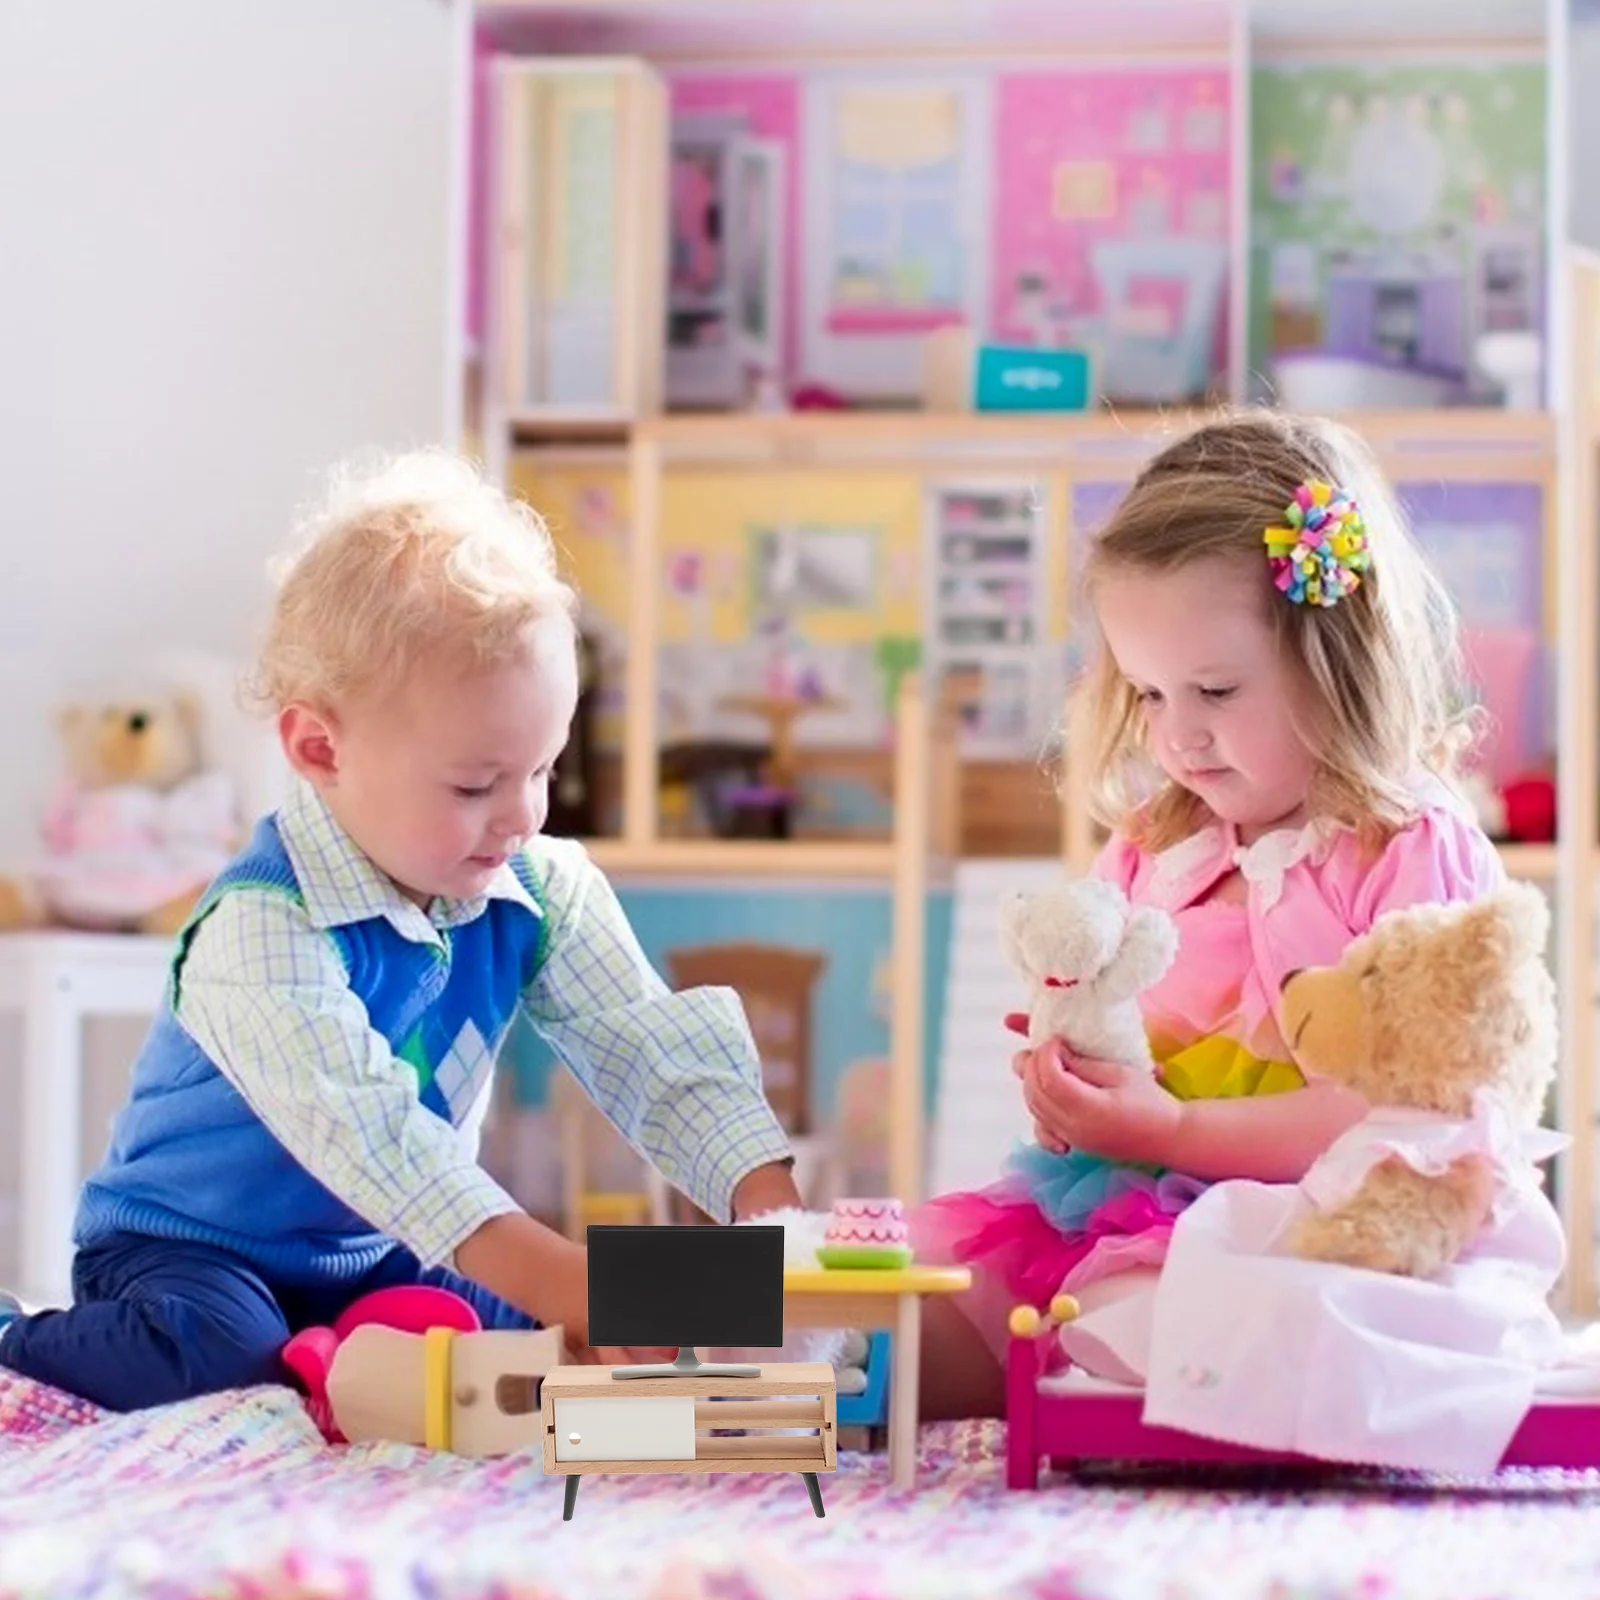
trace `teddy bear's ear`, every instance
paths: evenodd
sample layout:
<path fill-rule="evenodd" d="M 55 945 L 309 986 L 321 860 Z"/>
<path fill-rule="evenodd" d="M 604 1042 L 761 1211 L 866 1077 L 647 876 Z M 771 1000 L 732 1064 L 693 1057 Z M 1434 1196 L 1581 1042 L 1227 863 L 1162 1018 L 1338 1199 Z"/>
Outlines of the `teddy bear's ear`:
<path fill-rule="evenodd" d="M 172 704 L 180 722 L 191 741 L 198 743 L 202 721 L 202 710 L 199 698 L 193 691 L 181 690 L 172 695 Z"/>
<path fill-rule="evenodd" d="M 1455 906 L 1454 936 L 1450 944 L 1458 972 L 1475 965 L 1479 984 L 1487 984 L 1530 962 L 1544 958 L 1550 920 L 1548 905 L 1541 891 L 1519 880 L 1469 904 Z"/>
<path fill-rule="evenodd" d="M 1027 894 L 1016 892 L 1002 899 L 998 915 L 998 928 L 1001 947 L 1008 960 L 1016 967 L 1026 967 L 1025 954 L 1022 944 L 1022 933 L 1031 902 Z"/>
<path fill-rule="evenodd" d="M 1513 881 L 1480 905 L 1484 914 L 1493 916 L 1506 958 L 1517 963 L 1541 958 L 1546 951 L 1550 925 L 1550 913 L 1547 899 L 1539 889 L 1526 882 Z"/>
<path fill-rule="evenodd" d="M 72 702 L 61 706 L 56 712 L 55 723 L 64 759 L 64 772 L 74 780 L 86 780 L 93 766 L 93 728 L 97 718 L 96 709 L 81 702 Z"/>
<path fill-rule="evenodd" d="M 1027 904 L 1026 897 L 1020 892 L 1015 892 L 1004 897 L 1000 902 L 997 920 L 1000 937 L 1005 941 L 1014 940 L 1021 916 Z"/>
<path fill-rule="evenodd" d="M 1112 1002 L 1134 998 L 1164 975 L 1175 957 L 1177 946 L 1177 927 L 1166 913 L 1154 907 L 1138 907 L 1129 915 L 1118 952 L 1101 974 L 1098 986 L 1103 998 Z"/>

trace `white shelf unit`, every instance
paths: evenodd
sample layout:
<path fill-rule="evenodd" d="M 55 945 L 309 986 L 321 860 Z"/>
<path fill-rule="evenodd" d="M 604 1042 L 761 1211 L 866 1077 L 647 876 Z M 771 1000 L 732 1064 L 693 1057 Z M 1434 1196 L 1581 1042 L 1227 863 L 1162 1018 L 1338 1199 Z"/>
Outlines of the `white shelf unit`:
<path fill-rule="evenodd" d="M 1046 603 L 1048 522 L 1037 482 L 1021 477 L 930 482 L 925 493 L 925 654 L 931 685 L 953 676 L 960 686 L 957 699 L 962 755 L 980 758 L 1024 758 L 1036 744 L 1050 686 L 1046 682 L 1048 608 Z"/>

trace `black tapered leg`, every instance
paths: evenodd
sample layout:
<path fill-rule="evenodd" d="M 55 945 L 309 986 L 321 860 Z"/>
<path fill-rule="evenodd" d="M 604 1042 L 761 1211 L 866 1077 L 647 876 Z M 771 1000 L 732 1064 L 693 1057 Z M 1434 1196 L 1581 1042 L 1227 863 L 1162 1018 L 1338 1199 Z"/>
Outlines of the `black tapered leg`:
<path fill-rule="evenodd" d="M 816 1472 L 803 1472 L 803 1476 L 815 1514 L 819 1519 L 825 1516 L 824 1507 Z"/>
<path fill-rule="evenodd" d="M 573 1514 L 578 1494 L 580 1475 L 576 1474 L 569 1474 L 566 1478 L 564 1498 L 563 1521 L 571 1521 Z"/>

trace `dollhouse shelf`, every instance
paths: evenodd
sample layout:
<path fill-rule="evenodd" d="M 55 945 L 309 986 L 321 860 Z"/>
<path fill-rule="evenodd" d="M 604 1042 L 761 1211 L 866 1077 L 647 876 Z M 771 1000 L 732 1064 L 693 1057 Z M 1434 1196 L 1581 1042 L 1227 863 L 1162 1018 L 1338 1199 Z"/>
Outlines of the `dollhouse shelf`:
<path fill-rule="evenodd" d="M 1076 453 L 1148 455 L 1159 438 L 1175 437 L 1222 413 L 1203 410 L 1146 410 L 1125 408 L 1041 417 L 864 409 L 829 412 L 734 413 L 664 413 L 631 421 L 616 417 L 506 413 L 519 444 L 570 442 L 625 445 L 630 439 L 657 444 L 663 463 L 734 464 L 862 458 L 949 460 L 952 452 L 1005 459 L 1045 460 Z M 1503 472 L 1506 459 L 1522 460 L 1555 450 L 1555 421 L 1548 413 L 1465 408 L 1350 413 L 1337 417 L 1383 453 L 1452 455 L 1452 473 L 1469 472 L 1479 455 L 1489 456 L 1488 472 Z"/>
<path fill-rule="evenodd" d="M 1536 882 L 1552 882 L 1557 871 L 1557 847 L 1552 844 L 1529 844 L 1507 843 L 1499 846 L 1500 857 L 1507 872 L 1511 877 Z M 1600 854 L 1595 861 L 1596 872 L 1600 872 Z"/>
<path fill-rule="evenodd" d="M 631 424 L 629 417 L 608 409 L 587 414 L 575 410 L 558 414 L 528 409 L 512 408 L 499 412 L 499 419 L 509 434 L 513 444 L 519 447 L 572 445 L 622 448 L 628 440 Z"/>
<path fill-rule="evenodd" d="M 796 879 L 889 879 L 895 870 L 895 847 L 891 841 L 853 842 L 671 839 L 634 843 L 615 838 L 596 838 L 583 841 L 593 860 L 604 872 L 635 877 L 661 876 Z M 1552 882 L 1557 872 L 1557 850 L 1554 845 L 1506 843 L 1498 849 L 1508 875 L 1536 882 Z M 1600 875 L 1600 854 L 1596 854 L 1595 871 Z"/>
<path fill-rule="evenodd" d="M 648 445 L 662 468 L 812 470 L 851 466 L 952 469 L 1001 467 L 1042 472 L 1083 467 L 1132 473 L 1159 445 L 1218 414 L 1205 411 L 1101 411 L 1044 418 L 909 411 L 854 410 L 765 414 L 659 414 L 628 423 L 542 417 L 513 423 L 506 443 L 513 449 L 607 451 L 626 457 L 630 446 Z M 1549 413 L 1460 408 L 1344 414 L 1337 418 L 1366 438 L 1391 475 L 1456 482 L 1552 481 L 1556 454 L 1556 421 Z"/>
<path fill-rule="evenodd" d="M 1353 22 L 1331 6 L 1304 0 L 1143 0 L 1135 7 L 1069 5 L 1057 0 L 1007 0 L 976 7 L 967 0 L 919 0 L 918 4 L 852 0 L 808 0 L 804 8 L 778 0 L 584 0 L 475 0 L 479 18 L 524 48 L 572 52 L 621 51 L 668 59 L 767 62 L 774 58 L 830 61 L 859 52 L 927 62 L 1056 55 L 1121 57 L 1148 52 L 1154 39 L 1167 57 L 1194 54 L 1210 59 L 1228 52 L 1238 18 L 1258 49 L 1391 49 L 1446 40 L 1459 47 L 1475 42 L 1504 45 L 1508 36 L 1538 40 L 1544 25 L 1539 0 L 1482 2 L 1469 17 L 1448 0 L 1411 0 L 1405 7 L 1362 7 Z"/>
<path fill-rule="evenodd" d="M 893 842 L 835 842 L 696 839 L 668 839 L 637 843 L 616 839 L 597 838 L 584 842 L 592 858 L 604 872 L 634 875 L 700 875 L 810 879 L 830 878 L 889 879 L 895 871 L 896 851 Z"/>

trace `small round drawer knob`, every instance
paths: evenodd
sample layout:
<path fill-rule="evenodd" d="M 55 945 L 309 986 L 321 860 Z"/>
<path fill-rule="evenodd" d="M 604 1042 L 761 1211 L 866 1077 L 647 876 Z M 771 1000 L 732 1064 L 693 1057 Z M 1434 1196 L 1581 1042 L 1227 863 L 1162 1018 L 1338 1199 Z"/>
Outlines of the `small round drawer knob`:
<path fill-rule="evenodd" d="M 568 1435 L 569 1444 L 576 1445 L 581 1443 L 581 1436 L 578 1432 L 573 1432 Z"/>
<path fill-rule="evenodd" d="M 455 1396 L 456 1403 L 464 1408 L 469 1408 L 476 1404 L 478 1397 L 478 1390 L 470 1384 L 463 1384 L 456 1389 Z"/>

